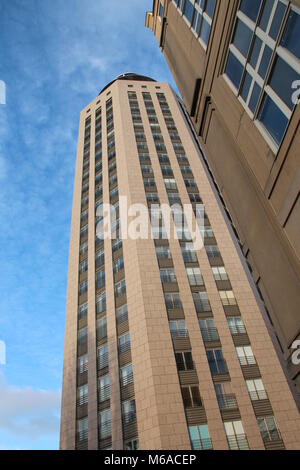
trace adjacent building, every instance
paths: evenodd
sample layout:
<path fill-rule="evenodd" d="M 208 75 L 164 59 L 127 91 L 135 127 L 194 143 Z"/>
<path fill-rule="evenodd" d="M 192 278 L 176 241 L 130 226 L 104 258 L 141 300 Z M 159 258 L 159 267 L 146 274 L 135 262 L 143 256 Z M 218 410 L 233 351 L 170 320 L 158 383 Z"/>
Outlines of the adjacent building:
<path fill-rule="evenodd" d="M 294 394 L 299 404 L 300 390 L 300 364 L 293 364 L 291 359 L 296 342 L 300 337 L 299 293 L 300 289 L 300 239 L 299 235 L 300 219 L 300 109 L 299 105 L 300 91 L 300 0 L 153 0 L 153 11 L 146 14 L 146 24 L 154 33 L 175 80 L 205 155 L 206 163 L 212 173 L 216 185 L 232 220 L 258 290 L 266 306 L 269 326 L 277 337 L 279 355 L 287 364 Z"/>
<path fill-rule="evenodd" d="M 296 406 L 262 315 L 263 304 L 257 296 L 254 284 L 230 223 L 206 167 L 203 155 L 194 136 L 182 102 L 168 84 L 133 74 L 124 74 L 113 81 L 81 112 L 74 189 L 69 260 L 60 449 L 299 449 L 300 423 Z M 149 228 L 149 237 L 124 236 L 127 214 L 122 213 L 124 197 L 131 208 L 134 203 L 142 205 L 151 218 L 154 203 L 158 213 L 163 204 L 192 207 L 193 218 L 199 205 L 204 208 L 204 224 L 201 231 L 205 246 L 196 251 L 192 249 L 188 230 L 180 237 L 164 237 L 166 222 L 162 220 L 155 235 Z M 111 203 L 117 215 L 112 227 L 117 232 L 114 238 L 99 239 L 98 228 L 103 216 L 101 209 L 103 203 Z"/>

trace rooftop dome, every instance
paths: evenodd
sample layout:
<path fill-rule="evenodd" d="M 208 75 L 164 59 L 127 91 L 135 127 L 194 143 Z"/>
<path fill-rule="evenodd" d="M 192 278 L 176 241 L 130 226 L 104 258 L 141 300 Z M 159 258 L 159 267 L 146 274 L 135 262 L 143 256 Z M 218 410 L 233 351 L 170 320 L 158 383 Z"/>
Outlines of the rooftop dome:
<path fill-rule="evenodd" d="M 113 80 L 108 84 L 100 91 L 99 95 L 114 83 L 115 81 L 120 80 L 140 81 L 149 81 L 153 82 L 157 81 L 153 79 L 152 78 L 134 73 L 130 72 L 126 73 L 124 73 L 120 75 Z"/>

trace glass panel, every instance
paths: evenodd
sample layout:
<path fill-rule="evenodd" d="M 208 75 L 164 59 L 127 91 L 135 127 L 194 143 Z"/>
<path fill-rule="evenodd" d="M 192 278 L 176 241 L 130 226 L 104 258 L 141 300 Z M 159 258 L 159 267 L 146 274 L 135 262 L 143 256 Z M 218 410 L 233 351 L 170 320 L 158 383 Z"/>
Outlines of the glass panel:
<path fill-rule="evenodd" d="M 262 44 L 262 42 L 260 38 L 256 36 L 254 43 L 253 49 L 252 50 L 250 59 L 250 63 L 255 70 L 257 63 Z"/>
<path fill-rule="evenodd" d="M 276 59 L 269 82 L 269 84 L 272 88 L 291 110 L 293 109 L 294 105 L 292 101 L 292 83 L 297 80 L 300 80 L 300 75 L 281 58 L 282 57 L 277 56 Z"/>
<path fill-rule="evenodd" d="M 233 52 L 229 52 L 227 64 L 225 72 L 228 77 L 236 88 L 239 89 L 240 84 L 243 72 L 243 67 L 241 63 L 238 60 L 232 53 Z"/>
<path fill-rule="evenodd" d="M 266 44 L 264 50 L 263 54 L 259 68 L 258 72 L 262 78 L 265 78 L 268 68 L 272 54 L 272 51 Z"/>
<path fill-rule="evenodd" d="M 236 25 L 233 41 L 233 43 L 242 54 L 245 58 L 247 58 L 251 40 L 252 38 L 253 33 L 251 29 L 246 26 L 242 21 L 238 19 Z"/>
<path fill-rule="evenodd" d="M 259 25 L 262 30 L 265 31 L 266 31 L 270 18 L 271 12 L 274 5 L 274 0 L 266 0 L 263 11 L 260 21 Z"/>
<path fill-rule="evenodd" d="M 270 134 L 278 145 L 280 144 L 283 138 L 285 130 L 288 124 L 288 120 L 287 118 L 267 94 L 265 94 L 260 110 L 258 118 L 264 125 Z"/>
<path fill-rule="evenodd" d="M 256 83 L 255 82 L 253 89 L 252 95 L 249 103 L 249 107 L 252 112 L 255 113 L 255 111 L 257 104 L 261 91 L 261 87 Z"/>
<path fill-rule="evenodd" d="M 291 52 L 300 60 L 300 15 L 293 11 L 291 11 L 288 19 L 284 34 L 281 41 L 281 45 L 286 48 Z"/>
<path fill-rule="evenodd" d="M 286 10 L 286 6 L 281 2 L 279 2 L 277 6 L 273 21 L 270 30 L 269 35 L 275 40 L 276 40 L 281 26 L 284 15 Z"/>
<path fill-rule="evenodd" d="M 242 0 L 240 6 L 240 10 L 244 13 L 254 22 L 256 22 L 256 21 L 259 11 L 261 3 L 262 0 Z"/>
<path fill-rule="evenodd" d="M 207 45 L 209 40 L 210 30 L 210 26 L 208 22 L 203 18 L 201 30 L 200 36 L 204 43 Z"/>

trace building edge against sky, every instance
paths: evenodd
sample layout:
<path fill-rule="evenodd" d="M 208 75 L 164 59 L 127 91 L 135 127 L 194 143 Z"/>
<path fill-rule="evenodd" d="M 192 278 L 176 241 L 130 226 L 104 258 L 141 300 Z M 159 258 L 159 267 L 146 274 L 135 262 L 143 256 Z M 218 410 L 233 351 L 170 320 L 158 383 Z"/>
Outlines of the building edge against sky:
<path fill-rule="evenodd" d="M 146 14 L 146 25 L 155 35 L 185 104 L 204 152 L 208 164 L 234 224 L 254 280 L 267 308 L 269 326 L 277 337 L 279 354 L 286 363 L 289 375 L 293 381 L 293 391 L 299 407 L 300 401 L 300 365 L 293 364 L 291 357 L 294 351 L 293 347 L 300 334 L 299 308 L 300 274 L 299 259 L 300 255 L 299 234 L 300 202 L 299 196 L 300 178 L 299 128 L 300 116 L 299 96 L 300 74 L 300 1 L 270 0 L 209 0 L 205 1 L 181 0 L 153 0 L 153 11 Z"/>
<path fill-rule="evenodd" d="M 256 296 L 247 267 L 220 201 L 215 191 L 179 100 L 169 85 L 130 74 L 115 80 L 81 112 L 74 189 L 69 260 L 60 449 L 248 449 L 299 449 L 300 422 L 297 409 L 262 316 L 260 299 Z M 128 204 L 141 203 L 148 207 L 153 203 L 205 204 L 205 248 L 195 252 L 188 250 L 183 240 L 147 240 L 120 239 L 99 241 L 95 235 L 97 209 L 102 201 L 118 207 L 120 196 L 127 196 Z"/>

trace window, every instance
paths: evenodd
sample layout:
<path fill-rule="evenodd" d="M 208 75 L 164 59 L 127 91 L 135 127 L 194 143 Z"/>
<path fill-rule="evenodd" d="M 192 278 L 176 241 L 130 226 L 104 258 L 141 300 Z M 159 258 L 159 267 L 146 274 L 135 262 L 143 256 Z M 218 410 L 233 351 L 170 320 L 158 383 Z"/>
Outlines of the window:
<path fill-rule="evenodd" d="M 99 378 L 98 384 L 99 390 L 98 388 L 99 400 L 101 402 L 105 402 L 103 401 L 109 400 L 110 396 L 110 379 L 109 374 L 107 374 Z"/>
<path fill-rule="evenodd" d="M 226 290 L 222 291 L 219 291 L 219 295 L 222 303 L 224 307 L 225 306 L 236 305 L 237 303 L 234 294 L 232 290 Z"/>
<path fill-rule="evenodd" d="M 228 326 L 229 326 L 231 334 L 234 335 L 238 334 L 242 334 L 246 333 L 246 331 L 242 318 L 238 316 L 234 317 L 227 317 Z"/>
<path fill-rule="evenodd" d="M 97 296 L 96 301 L 96 313 L 99 314 L 105 311 L 106 309 L 106 293 L 104 292 Z"/>
<path fill-rule="evenodd" d="M 238 421 L 232 421 L 224 422 L 224 425 L 228 443 L 230 450 L 247 450 L 249 449 L 247 439 L 245 435 L 243 426 L 241 420 L 236 420 Z"/>
<path fill-rule="evenodd" d="M 77 388 L 77 405 L 80 406 L 86 404 L 88 401 L 88 385 L 86 384 Z"/>
<path fill-rule="evenodd" d="M 136 420 L 136 413 L 135 400 L 133 399 L 125 401 L 122 404 L 122 410 L 123 422 L 124 424 L 128 424 Z"/>
<path fill-rule="evenodd" d="M 119 335 L 118 341 L 120 354 L 121 353 L 128 351 L 130 348 L 130 336 L 129 332 L 128 332 L 124 334 L 120 336 Z"/>
<path fill-rule="evenodd" d="M 186 268 L 186 271 L 188 278 L 190 286 L 203 286 L 204 284 L 203 279 L 200 270 L 200 268 Z"/>
<path fill-rule="evenodd" d="M 218 332 L 215 326 L 213 318 L 208 318 L 210 319 L 201 319 L 199 320 L 199 324 L 202 336 L 204 342 L 218 341 L 219 337 Z"/>
<path fill-rule="evenodd" d="M 224 281 L 228 280 L 228 276 L 227 274 L 224 266 L 220 266 L 218 267 L 212 267 L 212 270 L 215 281 Z"/>
<path fill-rule="evenodd" d="M 88 369 L 88 354 L 84 354 L 84 355 L 79 356 L 77 362 L 78 368 L 78 372 L 81 374 L 87 371 Z"/>
<path fill-rule="evenodd" d="M 160 276 L 162 283 L 175 283 L 177 282 L 175 274 L 173 268 L 168 268 L 164 269 L 160 269 Z"/>
<path fill-rule="evenodd" d="M 156 246 L 156 253 L 157 257 L 159 260 L 163 260 L 172 259 L 169 247 L 165 246 Z"/>
<path fill-rule="evenodd" d="M 206 351 L 207 356 L 210 369 L 212 375 L 222 374 L 226 374 L 227 372 L 227 366 L 221 349 L 219 348 L 214 348 L 216 349 L 211 349 Z"/>
<path fill-rule="evenodd" d="M 135 450 L 139 450 L 139 441 L 136 437 L 135 439 L 133 439 L 126 441 L 124 446 L 124 450 L 131 450 L 131 451 Z"/>
<path fill-rule="evenodd" d="M 114 273 L 117 273 L 123 270 L 124 268 L 124 261 L 123 257 L 121 257 L 117 259 L 113 262 L 113 269 Z"/>
<path fill-rule="evenodd" d="M 209 427 L 205 424 L 201 425 L 195 425 L 189 426 L 188 430 L 192 448 L 194 450 L 199 450 L 212 449 L 212 444 L 208 428 Z"/>
<path fill-rule="evenodd" d="M 243 366 L 247 365 L 251 365 L 256 364 L 256 362 L 251 346 L 246 346 L 242 347 L 236 347 L 236 350 L 240 364 Z"/>
<path fill-rule="evenodd" d="M 172 338 L 178 338 L 183 337 L 183 338 L 188 336 L 188 332 L 186 328 L 185 320 L 175 320 L 173 321 L 169 321 L 169 325 L 171 333 Z"/>
<path fill-rule="evenodd" d="M 125 279 L 122 279 L 120 282 L 116 283 L 114 288 L 115 292 L 115 297 L 118 297 L 122 295 L 125 295 L 126 291 L 126 284 Z"/>
<path fill-rule="evenodd" d="M 196 253 L 195 251 L 188 248 L 187 247 L 186 245 L 182 246 L 181 247 L 182 255 L 185 263 L 193 263 L 197 262 L 197 258 Z"/>
<path fill-rule="evenodd" d="M 206 292 L 193 292 L 192 294 L 196 311 L 197 313 L 206 312 L 210 312 L 211 310 L 211 308 L 209 300 Z"/>
<path fill-rule="evenodd" d="M 123 387 L 133 383 L 133 377 L 132 364 L 130 363 L 120 369 L 120 374 L 121 386 Z"/>
<path fill-rule="evenodd" d="M 211 258 L 215 258 L 220 256 L 220 253 L 217 245 L 205 245 L 205 249 L 208 257 Z"/>
<path fill-rule="evenodd" d="M 103 345 L 98 347 L 97 350 L 97 355 L 98 369 L 102 369 L 108 367 L 108 347 L 107 343 Z"/>
<path fill-rule="evenodd" d="M 107 335 L 107 322 L 106 315 L 101 318 L 97 320 L 97 339 L 102 339 L 106 337 Z"/>
<path fill-rule="evenodd" d="M 85 237 L 88 233 L 88 224 L 85 225 L 85 226 L 81 228 L 80 232 L 80 236 L 81 238 Z"/>
<path fill-rule="evenodd" d="M 260 430 L 263 441 L 266 442 L 281 440 L 281 438 L 275 419 L 273 415 L 262 417 L 257 418 L 257 422 Z"/>
<path fill-rule="evenodd" d="M 127 304 L 124 304 L 116 309 L 116 316 L 117 324 L 119 324 L 127 320 L 128 319 L 128 315 Z"/>
<path fill-rule="evenodd" d="M 246 379 L 246 384 L 251 400 L 254 401 L 267 399 L 267 395 L 261 378 L 257 378 L 259 379 L 247 380 Z"/>
<path fill-rule="evenodd" d="M 238 407 L 235 395 L 232 394 L 231 383 L 229 382 L 220 382 L 218 383 L 214 383 L 214 386 L 217 398 L 218 403 L 220 410 L 222 410 L 237 409 Z"/>
<path fill-rule="evenodd" d="M 80 441 L 87 440 L 88 438 L 88 417 L 87 417 L 77 420 L 77 439 Z"/>
<path fill-rule="evenodd" d="M 181 387 L 183 402 L 185 408 L 196 407 L 201 407 L 202 405 L 200 394 L 198 386 L 183 386 L 185 387 Z"/>
<path fill-rule="evenodd" d="M 176 182 L 174 178 L 170 178 L 168 179 L 164 179 L 165 186 L 167 190 L 177 190 L 177 187 Z"/>
<path fill-rule="evenodd" d="M 86 327 L 84 327 L 78 330 L 78 343 L 81 344 L 85 344 L 87 341 L 88 332 L 88 328 Z"/>
<path fill-rule="evenodd" d="M 80 282 L 79 291 L 79 295 L 82 295 L 87 292 L 88 288 L 88 281 L 86 280 L 81 283 Z"/>
<path fill-rule="evenodd" d="M 80 273 L 82 274 L 87 271 L 88 267 L 88 260 L 86 259 L 84 260 L 80 263 Z"/>
<path fill-rule="evenodd" d="M 182 305 L 179 293 L 164 293 L 165 301 L 166 306 L 167 310 L 182 309 Z"/>
<path fill-rule="evenodd" d="M 110 409 L 107 409 L 99 412 L 99 439 L 104 439 L 110 436 L 111 436 L 111 420 Z"/>
<path fill-rule="evenodd" d="M 98 290 L 104 287 L 105 287 L 105 269 L 102 269 L 96 273 L 96 289 Z"/>
<path fill-rule="evenodd" d="M 252 119 L 256 121 L 260 130 L 274 152 L 277 152 L 296 103 L 292 100 L 293 92 L 292 84 L 300 78 L 300 65 L 299 61 L 300 39 L 300 15 L 298 10 L 293 6 L 282 0 L 265 0 L 242 0 L 240 5 L 229 50 L 225 72 L 226 77 L 231 83 L 236 94 Z"/>
<path fill-rule="evenodd" d="M 97 252 L 95 257 L 96 261 L 96 268 L 97 268 L 104 264 L 104 249 L 101 249 L 101 250 Z"/>
<path fill-rule="evenodd" d="M 79 306 L 79 308 L 78 319 L 81 320 L 87 317 L 88 309 L 88 303 L 85 303 Z"/>
<path fill-rule="evenodd" d="M 176 352 L 175 354 L 175 358 L 178 371 L 194 370 L 194 366 L 192 357 L 192 353 L 190 351 L 186 351 L 184 352 Z"/>
<path fill-rule="evenodd" d="M 193 0 L 186 0 L 185 5 L 184 12 L 184 16 L 189 24 L 191 25 L 193 33 L 198 37 L 200 42 L 202 46 L 206 49 L 208 44 L 213 17 L 216 3 L 216 0 L 196 0 L 195 5 Z M 178 7 L 182 12 L 184 3 L 182 0 L 179 0 L 178 5 Z"/>

